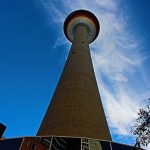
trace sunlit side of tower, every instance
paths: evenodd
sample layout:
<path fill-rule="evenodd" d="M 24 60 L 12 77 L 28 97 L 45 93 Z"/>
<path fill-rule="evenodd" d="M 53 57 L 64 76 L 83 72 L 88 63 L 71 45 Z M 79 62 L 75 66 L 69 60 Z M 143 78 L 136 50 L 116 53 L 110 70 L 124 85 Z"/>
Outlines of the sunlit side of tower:
<path fill-rule="evenodd" d="M 61 76 L 53 96 L 44 118 L 38 131 L 37 135 L 44 136 L 48 135 L 67 136 L 85 137 L 92 138 L 96 138 L 108 140 L 111 140 L 111 138 L 107 123 L 102 104 L 96 81 L 90 53 L 89 44 L 95 40 L 98 35 L 100 27 L 97 19 L 94 14 L 88 11 L 84 10 L 77 10 L 70 14 L 66 19 L 64 25 L 64 32 L 69 41 L 73 43 L 72 44 L 68 57 L 68 58 Z"/>

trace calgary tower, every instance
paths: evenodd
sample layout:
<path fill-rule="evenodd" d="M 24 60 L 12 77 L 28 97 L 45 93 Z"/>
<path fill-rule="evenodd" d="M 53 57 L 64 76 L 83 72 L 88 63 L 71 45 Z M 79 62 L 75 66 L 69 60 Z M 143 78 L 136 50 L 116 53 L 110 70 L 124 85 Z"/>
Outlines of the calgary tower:
<path fill-rule="evenodd" d="M 92 63 L 90 52 L 89 44 L 93 42 L 99 34 L 100 26 L 98 21 L 94 14 L 88 11 L 84 10 L 78 10 L 71 13 L 66 19 L 64 23 L 64 32 L 68 40 L 72 43 L 68 57 L 66 63 L 59 81 L 53 96 L 43 120 L 37 134 L 39 136 L 46 136 L 53 135 L 60 136 L 83 137 L 102 139 L 111 141 L 111 138 L 108 126 L 104 112 L 96 80 Z"/>

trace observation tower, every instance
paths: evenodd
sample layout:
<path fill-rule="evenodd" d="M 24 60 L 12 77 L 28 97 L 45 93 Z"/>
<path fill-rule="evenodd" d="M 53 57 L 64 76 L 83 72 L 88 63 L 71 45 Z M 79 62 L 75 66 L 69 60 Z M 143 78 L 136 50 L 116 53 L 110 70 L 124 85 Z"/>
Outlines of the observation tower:
<path fill-rule="evenodd" d="M 72 43 L 68 57 L 59 81 L 51 101 L 49 105 L 46 113 L 37 134 L 39 136 L 48 136 L 53 135 L 60 136 L 83 137 L 93 138 L 107 140 L 111 141 L 111 137 L 104 112 L 97 84 L 95 76 L 91 58 L 89 44 L 93 42 L 99 34 L 100 26 L 98 21 L 94 14 L 88 11 L 84 10 L 78 10 L 71 13 L 66 19 L 64 25 L 64 32 L 68 40 Z"/>

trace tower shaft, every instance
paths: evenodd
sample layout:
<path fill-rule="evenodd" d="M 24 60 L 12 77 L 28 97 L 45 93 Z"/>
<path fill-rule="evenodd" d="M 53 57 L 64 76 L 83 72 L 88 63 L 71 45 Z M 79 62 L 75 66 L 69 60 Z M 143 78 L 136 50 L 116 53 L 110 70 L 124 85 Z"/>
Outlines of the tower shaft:
<path fill-rule="evenodd" d="M 71 136 L 84 137 L 105 139 L 106 140 L 111 140 L 111 138 L 107 124 L 100 97 L 97 85 L 93 67 L 90 52 L 88 41 L 88 31 L 86 27 L 82 25 L 77 25 L 74 31 L 74 37 L 70 51 L 63 71 L 53 96 L 50 104 L 48 108 L 37 135 L 52 135 Z"/>

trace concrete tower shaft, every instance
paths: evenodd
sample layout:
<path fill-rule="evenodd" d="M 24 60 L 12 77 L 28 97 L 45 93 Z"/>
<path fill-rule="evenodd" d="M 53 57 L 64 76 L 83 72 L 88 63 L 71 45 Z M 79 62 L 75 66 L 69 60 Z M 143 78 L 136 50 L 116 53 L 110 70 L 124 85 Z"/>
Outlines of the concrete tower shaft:
<path fill-rule="evenodd" d="M 82 24 L 76 26 L 74 30 L 74 36 L 68 58 L 61 76 L 56 89 L 53 96 L 50 104 L 48 108 L 37 135 L 47 135 L 68 136 L 85 137 L 92 138 L 96 138 L 108 140 L 111 140 L 111 138 L 102 105 L 97 85 L 91 58 L 89 46 L 88 35 L 88 29 Z"/>

